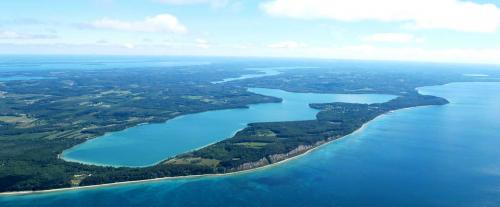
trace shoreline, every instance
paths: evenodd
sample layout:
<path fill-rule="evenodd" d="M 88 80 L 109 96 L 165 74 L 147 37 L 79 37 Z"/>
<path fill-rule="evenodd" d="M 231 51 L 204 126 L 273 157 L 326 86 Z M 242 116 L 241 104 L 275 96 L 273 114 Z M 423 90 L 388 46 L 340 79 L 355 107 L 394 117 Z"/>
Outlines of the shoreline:
<path fill-rule="evenodd" d="M 382 117 L 395 111 L 402 110 L 398 109 L 380 115 L 369 121 L 365 123 L 360 127 L 354 131 L 350 133 L 336 139 L 331 140 L 310 149 L 302 153 L 286 159 L 267 165 L 249 169 L 240 171 L 224 173 L 193 175 L 170 177 L 155 178 L 151 179 L 139 180 L 110 183 L 101 184 L 97 185 L 81 186 L 61 188 L 43 190 L 25 191 L 0 192 L 0 196 L 18 196 L 40 194 L 59 192 L 70 191 L 82 190 L 106 187 L 125 185 L 132 184 L 144 183 L 161 181 L 165 180 L 186 179 L 191 179 L 208 177 L 231 176 L 246 173 L 250 173 L 255 171 L 277 166 L 286 162 L 294 160 L 306 155 L 320 148 L 336 141 L 341 140 L 349 136 L 360 132 L 364 130 L 368 124 Z M 422 107 L 420 106 L 404 108 L 403 109 L 417 108 L 415 107 Z"/>

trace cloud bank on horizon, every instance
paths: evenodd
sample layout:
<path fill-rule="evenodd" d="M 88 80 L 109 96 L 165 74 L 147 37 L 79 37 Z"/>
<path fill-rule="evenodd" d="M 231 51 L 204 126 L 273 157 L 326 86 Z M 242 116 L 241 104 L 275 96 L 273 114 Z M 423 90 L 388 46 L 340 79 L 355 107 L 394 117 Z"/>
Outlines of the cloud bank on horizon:
<path fill-rule="evenodd" d="M 471 2 L 452 0 L 379 0 L 375 1 L 357 0 L 352 0 L 348 1 L 342 0 L 274 0 L 261 4 L 264 11 L 271 15 L 307 19 L 328 19 L 351 22 L 372 20 L 386 22 L 393 22 L 401 24 L 405 27 L 420 29 L 446 29 L 470 32 L 496 32 L 500 26 L 500 9 L 492 4 L 480 4 Z"/>
<path fill-rule="evenodd" d="M 187 55 L 300 57 L 397 60 L 486 63 L 500 64 L 500 2 L 491 1 L 425 0 L 414 1 L 406 0 L 277 0 L 255 1 L 231 0 L 131 0 L 126 2 L 114 0 L 61 1 L 57 0 L 38 1 L 28 0 L 21 2 L 0 2 L 0 54 L 121 54 L 144 55 Z"/>

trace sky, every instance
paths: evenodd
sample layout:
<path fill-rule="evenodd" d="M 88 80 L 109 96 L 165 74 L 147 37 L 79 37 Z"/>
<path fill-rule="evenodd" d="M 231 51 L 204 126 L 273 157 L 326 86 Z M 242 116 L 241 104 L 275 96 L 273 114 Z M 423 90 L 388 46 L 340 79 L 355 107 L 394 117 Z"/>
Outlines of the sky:
<path fill-rule="evenodd" d="M 344 0 L 145 0 L 17 0 L 0 2 L 0 54 L 59 54 L 128 55 L 223 56 L 281 57 L 386 60 L 400 60 L 434 62 L 454 62 L 500 64 L 500 0 L 481 0 L 469 1 L 447 0 Z"/>

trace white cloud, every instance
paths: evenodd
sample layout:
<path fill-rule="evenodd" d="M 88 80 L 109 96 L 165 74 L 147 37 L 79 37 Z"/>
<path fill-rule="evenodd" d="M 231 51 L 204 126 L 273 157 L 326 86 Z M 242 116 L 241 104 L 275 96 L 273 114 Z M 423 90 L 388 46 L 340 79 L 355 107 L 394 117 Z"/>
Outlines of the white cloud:
<path fill-rule="evenodd" d="M 4 31 L 0 32 L 0 39 L 23 39 L 24 35 L 19 34 L 19 33 L 8 31 Z"/>
<path fill-rule="evenodd" d="M 279 42 L 268 45 L 268 47 L 273 48 L 279 48 L 290 49 L 294 49 L 304 47 L 307 45 L 293 41 L 282 41 L 284 42 Z"/>
<path fill-rule="evenodd" d="M 370 0 L 351 0 L 347 1 L 341 0 L 272 0 L 261 4 L 261 8 L 270 15 L 304 19 L 332 19 L 342 21 L 359 21 L 372 20 L 384 22 L 399 22 L 408 27 L 420 29 L 447 29 L 460 31 L 477 32 L 495 32 L 500 26 L 500 9 L 492 4 L 484 4 L 455 0 L 380 0 L 376 1 Z"/>
<path fill-rule="evenodd" d="M 69 44 L 57 43 L 53 44 L 7 43 L 0 43 L 0 54 L 11 54 L 15 53 L 30 54 L 114 54 L 149 55 L 199 55 L 222 56 L 251 56 L 316 58 L 355 59 L 388 60 L 418 61 L 439 62 L 474 63 L 481 63 L 500 64 L 500 47 L 477 49 L 456 48 L 448 49 L 429 49 L 414 47 L 379 47 L 367 44 L 365 45 L 354 45 L 338 47 L 316 47 L 310 46 L 302 48 L 299 50 L 278 50 L 274 48 L 263 47 L 258 47 L 253 44 L 244 50 L 233 47 L 229 50 L 220 50 L 220 47 L 216 46 L 209 50 L 201 50 L 190 42 L 178 43 L 176 42 L 172 44 L 152 44 L 134 45 L 133 49 L 124 50 L 125 45 L 112 43 L 106 44 Z"/>
<path fill-rule="evenodd" d="M 0 39 L 16 39 L 20 40 L 37 39 L 56 39 L 57 37 L 56 35 L 50 34 L 33 34 L 21 33 L 10 31 L 0 31 Z"/>
<path fill-rule="evenodd" d="M 362 59 L 385 60 L 422 61 L 439 62 L 475 63 L 487 63 L 500 64 L 500 47 L 495 48 L 475 49 L 458 48 L 442 49 L 427 49 L 415 47 L 379 47 L 367 44 L 365 45 L 354 45 L 339 47 L 326 47 L 306 48 L 300 51 L 296 54 L 297 58 L 301 56 L 314 57 L 348 59 Z"/>
<path fill-rule="evenodd" d="M 127 43 L 123 44 L 124 47 L 128 49 L 134 49 L 135 47 L 136 46 L 132 43 Z"/>
<path fill-rule="evenodd" d="M 204 39 L 198 38 L 199 39 L 195 39 L 196 45 L 197 47 L 201 48 L 206 49 L 210 47 L 210 45 L 208 41 Z"/>
<path fill-rule="evenodd" d="M 105 29 L 122 31 L 139 32 L 158 32 L 156 33 L 164 32 L 183 33 L 187 32 L 187 28 L 182 24 L 178 20 L 175 16 L 168 14 L 161 14 L 151 17 L 147 17 L 141 21 L 127 21 L 117 20 L 106 18 L 94 21 L 85 25 L 92 28 L 99 29 Z"/>
<path fill-rule="evenodd" d="M 422 38 L 418 38 L 411 34 L 401 33 L 379 33 L 370 35 L 360 38 L 364 41 L 371 42 L 379 42 L 400 43 L 408 43 L 413 42 L 417 43 L 421 43 L 425 40 Z"/>

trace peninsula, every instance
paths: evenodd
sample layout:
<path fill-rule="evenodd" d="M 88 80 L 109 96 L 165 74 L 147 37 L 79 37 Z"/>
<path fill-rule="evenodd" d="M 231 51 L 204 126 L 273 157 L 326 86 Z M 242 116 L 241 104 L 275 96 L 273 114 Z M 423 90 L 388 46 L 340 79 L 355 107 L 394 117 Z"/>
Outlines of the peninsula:
<path fill-rule="evenodd" d="M 90 71 L 28 71 L 3 73 L 2 76 L 33 76 L 37 79 L 10 80 L 0 82 L 0 161 L 0 192 L 33 191 L 68 188 L 173 177 L 223 174 L 248 170 L 270 165 L 297 156 L 328 142 L 350 134 L 378 116 L 399 109 L 421 106 L 447 104 L 447 99 L 420 94 L 414 89 L 421 86 L 442 84 L 454 81 L 475 81 L 474 77 L 466 77 L 458 73 L 447 74 L 446 78 L 432 74 L 414 74 L 410 72 L 397 73 L 390 71 L 373 72 L 364 70 L 344 72 L 338 69 L 297 69 L 286 71 L 278 75 L 214 84 L 216 80 L 244 75 L 248 70 L 236 70 L 229 65 L 212 65 L 208 66 L 187 66 L 172 68 L 168 70 L 152 69 L 147 71 L 130 69 L 126 72 L 112 70 Z M 232 137 L 199 149 L 169 158 L 155 165 L 146 167 L 107 167 L 68 162 L 57 157 L 62 151 L 108 132 L 117 131 L 144 123 L 162 122 L 181 115 L 212 110 L 245 107 L 249 104 L 279 102 L 278 98 L 259 95 L 246 91 L 247 87 L 277 88 L 297 92 L 341 93 L 379 93 L 396 95 L 398 97 L 385 103 L 366 104 L 338 103 L 310 104 L 320 111 L 314 120 L 279 122 L 253 123 L 237 133 Z M 206 71 L 206 67 L 219 69 Z"/>
<path fill-rule="evenodd" d="M 80 185 L 93 185 L 134 180 L 155 179 L 155 178 L 181 176 L 211 174 L 221 174 L 249 170 L 283 161 L 304 153 L 319 146 L 352 133 L 371 120 L 385 113 L 404 108 L 433 105 L 443 105 L 448 103 L 447 99 L 415 93 L 399 97 L 384 103 L 374 104 L 331 103 L 323 104 L 311 104 L 311 107 L 321 110 L 317 115 L 317 120 L 282 122 L 256 123 L 251 124 L 246 128 L 240 131 L 233 137 L 197 150 L 168 159 L 157 165 L 140 169 L 132 168 L 118 168 L 99 174 L 94 174 L 83 179 Z"/>

